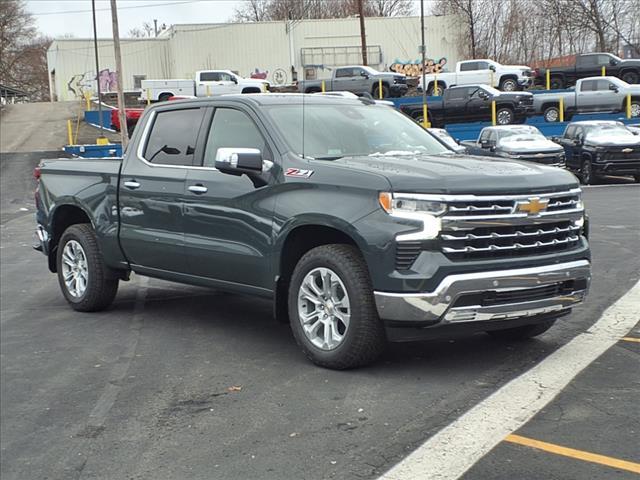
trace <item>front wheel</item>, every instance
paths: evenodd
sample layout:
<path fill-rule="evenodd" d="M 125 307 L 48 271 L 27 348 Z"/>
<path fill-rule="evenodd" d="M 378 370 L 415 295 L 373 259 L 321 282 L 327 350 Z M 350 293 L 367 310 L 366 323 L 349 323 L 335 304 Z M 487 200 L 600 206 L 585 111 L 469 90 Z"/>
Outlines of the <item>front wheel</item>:
<path fill-rule="evenodd" d="M 552 77 L 550 80 L 550 87 L 552 90 L 563 89 L 565 85 L 563 79 L 559 77 Z"/>
<path fill-rule="evenodd" d="M 366 365 L 374 361 L 382 352 L 386 343 L 384 328 L 378 316 L 367 266 L 359 251 L 351 245 L 333 244 L 317 247 L 306 253 L 298 262 L 291 278 L 288 301 L 292 332 L 298 344 L 311 361 L 320 366 L 333 369 L 346 369 Z"/>
<path fill-rule="evenodd" d="M 505 125 L 512 124 L 514 120 L 514 114 L 512 109 L 506 107 L 502 107 L 497 109 L 496 116 L 496 123 L 499 125 Z"/>
<path fill-rule="evenodd" d="M 622 76 L 622 80 L 630 84 L 636 84 L 639 82 L 640 78 L 640 74 L 636 72 L 632 71 L 626 71 Z"/>
<path fill-rule="evenodd" d="M 118 287 L 118 279 L 109 274 L 109 269 L 104 263 L 103 257 L 97 242 L 96 236 L 90 224 L 77 224 L 69 227 L 62 235 L 58 246 L 57 257 L 57 271 L 59 283 L 64 297 L 74 310 L 88 312 L 102 310 L 108 307 L 115 298 Z"/>
<path fill-rule="evenodd" d="M 508 79 L 504 79 L 500 82 L 499 89 L 506 92 L 512 92 L 517 90 L 518 88 L 518 84 L 516 80 L 511 78 L 506 78 Z"/>
<path fill-rule="evenodd" d="M 520 341 L 535 337 L 549 330 L 554 324 L 556 320 L 555 319 L 535 324 L 526 325 L 518 327 L 500 330 L 494 330 L 486 332 L 496 340 L 505 341 Z"/>
<path fill-rule="evenodd" d="M 593 181 L 593 168 L 592 163 L 590 159 L 585 159 L 582 164 L 580 172 L 580 179 L 582 184 L 586 185 L 590 185 Z"/>

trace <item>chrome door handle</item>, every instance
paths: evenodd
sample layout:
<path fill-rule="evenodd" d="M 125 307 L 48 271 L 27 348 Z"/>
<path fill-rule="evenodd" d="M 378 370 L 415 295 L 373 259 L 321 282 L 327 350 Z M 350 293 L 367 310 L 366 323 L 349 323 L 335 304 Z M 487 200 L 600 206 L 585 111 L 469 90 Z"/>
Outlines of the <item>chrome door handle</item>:
<path fill-rule="evenodd" d="M 189 191 L 196 194 L 202 194 L 207 193 L 208 189 L 208 188 L 202 185 L 192 185 L 188 187 Z"/>
<path fill-rule="evenodd" d="M 140 183 L 134 180 L 124 181 L 124 186 L 130 189 L 135 190 L 133 189 L 138 189 L 141 185 Z"/>

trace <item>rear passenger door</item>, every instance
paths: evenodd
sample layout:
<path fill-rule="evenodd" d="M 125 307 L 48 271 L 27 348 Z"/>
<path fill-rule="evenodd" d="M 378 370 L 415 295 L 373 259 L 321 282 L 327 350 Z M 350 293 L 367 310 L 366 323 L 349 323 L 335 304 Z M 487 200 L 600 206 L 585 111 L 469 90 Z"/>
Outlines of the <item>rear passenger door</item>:
<path fill-rule="evenodd" d="M 274 172 L 278 167 L 272 164 L 262 173 L 251 178 L 246 175 L 236 176 L 218 171 L 214 166 L 218 148 L 258 148 L 262 153 L 263 159 L 272 162 L 274 150 L 256 116 L 248 109 L 240 109 L 236 106 L 220 106 L 209 112 L 204 131 L 204 152 L 202 165 L 189 170 L 187 177 L 184 226 L 187 262 L 190 274 L 237 288 L 247 287 L 267 291 L 273 287 L 273 279 L 270 269 L 270 257 L 272 246 L 272 222 L 274 205 L 268 186 L 274 182 Z"/>
<path fill-rule="evenodd" d="M 335 73 L 332 85 L 332 91 L 349 91 L 353 92 L 354 90 L 357 79 L 355 76 L 353 68 L 338 68 Z"/>
<path fill-rule="evenodd" d="M 143 132 L 137 151 L 130 151 L 126 154 L 120 180 L 119 190 L 120 242 L 128 260 L 132 265 L 155 271 L 186 272 L 184 252 L 184 225 L 183 206 L 187 169 L 192 166 L 196 157 L 198 136 L 205 113 L 205 108 L 185 108 L 176 110 L 173 105 L 171 110 L 155 110 L 142 126 Z"/>

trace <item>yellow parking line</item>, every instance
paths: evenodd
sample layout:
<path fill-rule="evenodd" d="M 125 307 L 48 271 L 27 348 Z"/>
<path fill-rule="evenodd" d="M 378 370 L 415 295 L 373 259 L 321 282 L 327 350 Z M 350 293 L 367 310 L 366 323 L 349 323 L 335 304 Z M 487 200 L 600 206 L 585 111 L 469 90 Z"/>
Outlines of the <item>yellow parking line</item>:
<path fill-rule="evenodd" d="M 506 436 L 505 441 L 508 442 L 526 446 L 552 453 L 585 461 L 599 464 L 611 467 L 636 473 L 640 473 L 640 463 L 636 463 L 622 460 L 606 456 L 578 450 L 528 438 L 513 434 Z"/>
<path fill-rule="evenodd" d="M 620 340 L 631 342 L 635 342 L 640 343 L 640 338 L 630 337 L 624 337 Z"/>

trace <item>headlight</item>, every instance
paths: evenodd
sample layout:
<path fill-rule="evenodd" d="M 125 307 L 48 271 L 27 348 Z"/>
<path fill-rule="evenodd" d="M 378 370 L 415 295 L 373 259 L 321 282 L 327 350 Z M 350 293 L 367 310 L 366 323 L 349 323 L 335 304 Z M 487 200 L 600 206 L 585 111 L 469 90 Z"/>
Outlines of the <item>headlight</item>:
<path fill-rule="evenodd" d="M 422 223 L 422 229 L 419 231 L 397 235 L 396 240 L 401 241 L 410 241 L 436 239 L 441 229 L 441 221 L 439 217 L 445 213 L 447 209 L 445 204 L 441 202 L 426 200 L 406 195 L 401 195 L 395 196 L 388 192 L 383 192 L 379 194 L 379 204 L 387 213 L 394 217 L 402 219 L 417 221 Z"/>

